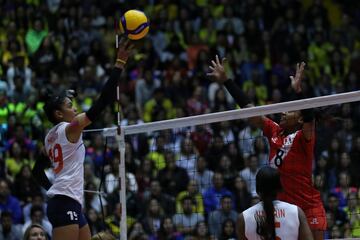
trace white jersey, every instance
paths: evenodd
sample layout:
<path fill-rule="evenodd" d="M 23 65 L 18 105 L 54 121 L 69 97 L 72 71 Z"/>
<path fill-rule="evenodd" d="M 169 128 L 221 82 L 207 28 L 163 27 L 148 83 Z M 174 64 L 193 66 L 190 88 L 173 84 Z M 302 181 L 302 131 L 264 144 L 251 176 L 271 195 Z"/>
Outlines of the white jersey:
<path fill-rule="evenodd" d="M 298 206 L 281 201 L 277 200 L 273 202 L 275 210 L 274 214 L 275 218 L 275 227 L 276 235 L 279 239 L 294 240 L 298 240 L 300 222 L 298 215 Z M 263 208 L 262 202 L 261 202 L 248 209 L 243 212 L 245 227 L 245 235 L 248 240 L 261 240 L 261 238 L 256 232 L 257 224 L 256 219 L 258 219 L 265 215 Z"/>
<path fill-rule="evenodd" d="M 82 139 L 82 134 L 79 139 L 78 142 L 74 143 L 69 142 L 66 136 L 65 129 L 69 123 L 61 122 L 52 128 L 45 137 L 45 149 L 52 163 L 52 167 L 55 177 L 53 184 L 47 192 L 47 196 L 51 197 L 58 194 L 67 196 L 77 201 L 81 204 L 83 203 L 83 195 L 84 173 L 83 163 L 85 156 L 85 148 Z"/>

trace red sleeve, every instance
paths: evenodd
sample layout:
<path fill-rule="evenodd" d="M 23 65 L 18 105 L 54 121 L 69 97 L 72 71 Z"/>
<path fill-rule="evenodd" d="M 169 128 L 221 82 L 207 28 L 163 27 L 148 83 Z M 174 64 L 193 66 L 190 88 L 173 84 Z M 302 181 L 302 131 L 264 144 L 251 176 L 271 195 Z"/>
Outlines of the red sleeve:
<path fill-rule="evenodd" d="M 310 140 L 306 140 L 304 136 L 303 135 L 303 131 L 301 130 L 299 130 L 298 135 L 299 141 L 304 150 L 306 154 L 308 154 L 311 159 L 312 159 L 314 149 L 315 141 L 315 133 L 314 135 Z"/>
<path fill-rule="evenodd" d="M 265 117 L 263 121 L 263 132 L 264 136 L 265 136 L 269 139 L 280 129 L 279 125 L 270 119 L 266 117 Z"/>

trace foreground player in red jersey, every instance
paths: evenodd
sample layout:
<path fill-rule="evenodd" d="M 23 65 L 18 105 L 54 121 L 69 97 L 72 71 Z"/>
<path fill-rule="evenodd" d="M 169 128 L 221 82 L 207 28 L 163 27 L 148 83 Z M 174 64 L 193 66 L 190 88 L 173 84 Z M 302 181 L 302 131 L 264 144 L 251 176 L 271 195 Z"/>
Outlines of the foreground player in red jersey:
<path fill-rule="evenodd" d="M 283 187 L 283 192 L 279 194 L 278 199 L 284 201 L 297 205 L 304 210 L 306 216 L 315 240 L 323 239 L 323 234 L 326 229 L 326 216 L 319 192 L 312 186 L 312 171 L 313 157 L 315 138 L 315 123 L 312 109 L 289 112 L 282 113 L 281 119 L 279 124 L 264 116 L 249 119 L 250 123 L 262 129 L 270 144 L 269 164 L 279 170 Z M 246 95 L 242 91 L 232 80 L 227 78 L 223 65 L 225 58 L 220 62 L 219 57 L 216 55 L 216 60 L 212 62 L 208 76 L 212 76 L 220 84 L 224 84 L 238 105 L 242 108 L 252 106 Z M 297 68 L 295 77 L 291 76 L 292 87 L 301 98 L 301 84 L 305 63 L 297 64 Z"/>

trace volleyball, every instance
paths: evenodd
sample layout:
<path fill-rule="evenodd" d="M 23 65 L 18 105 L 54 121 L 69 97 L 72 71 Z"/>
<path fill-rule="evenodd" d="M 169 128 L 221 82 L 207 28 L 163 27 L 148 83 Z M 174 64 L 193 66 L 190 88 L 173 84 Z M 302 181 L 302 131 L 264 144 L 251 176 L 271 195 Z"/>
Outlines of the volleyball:
<path fill-rule="evenodd" d="M 145 37 L 149 30 L 149 21 L 147 17 L 144 13 L 144 12 L 137 10 L 130 10 L 126 12 L 125 13 L 121 18 L 119 25 L 121 33 L 125 34 L 129 39 L 134 40 L 138 40 L 144 37 Z"/>

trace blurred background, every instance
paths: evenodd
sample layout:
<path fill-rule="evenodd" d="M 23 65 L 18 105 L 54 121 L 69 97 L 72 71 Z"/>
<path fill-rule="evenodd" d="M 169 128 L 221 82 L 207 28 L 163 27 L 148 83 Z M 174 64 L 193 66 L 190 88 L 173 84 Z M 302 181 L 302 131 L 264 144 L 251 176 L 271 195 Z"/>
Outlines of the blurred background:
<path fill-rule="evenodd" d="M 87 0 L 0 0 L 0 210 L 1 214 L 0 239 L 20 239 L 27 226 L 33 222 L 41 223 L 51 238 L 51 225 L 46 218 L 46 195 L 31 176 L 31 168 L 41 156 L 44 138 L 51 125 L 46 119 L 41 99 L 46 89 L 58 92 L 73 88 L 79 93 L 75 101 L 79 112 L 88 110 L 107 79 L 115 59 L 115 21 L 126 11 L 133 8 L 145 11 L 151 22 L 149 34 L 136 43 L 136 49 L 121 79 L 121 107 L 109 107 L 91 128 L 114 127 L 116 111 L 120 109 L 123 125 L 135 124 L 229 110 L 236 107 L 227 91 L 206 77 L 210 61 L 216 54 L 227 58 L 226 69 L 228 75 L 238 83 L 256 105 L 260 105 L 293 100 L 289 76 L 294 73 L 297 62 L 306 61 L 307 68 L 303 90 L 308 97 L 312 97 L 359 90 L 360 58 L 360 2 L 352 0 L 214 0 L 177 1 L 163 0 L 156 1 Z M 258 168 L 266 163 L 268 147 L 260 131 L 239 120 L 178 131 L 171 130 L 128 138 L 126 148 L 128 225 L 129 239 L 230 239 L 235 237 L 236 215 L 258 201 L 253 178 Z M 360 104 L 355 103 L 338 106 L 319 123 L 314 168 L 314 184 L 320 190 L 327 210 L 328 227 L 327 238 L 360 237 L 359 173 L 360 169 L 360 126 L 357 120 L 360 116 Z M 84 209 L 93 235 L 103 229 L 119 235 L 119 219 L 121 211 L 118 194 L 118 156 L 116 144 L 110 138 L 104 151 L 105 138 L 98 134 L 86 134 L 85 189 L 98 191 L 100 182 L 104 182 L 100 190 L 105 192 L 101 205 L 98 194 L 85 193 Z M 192 218 L 187 226 L 180 225 L 185 213 Z M 214 190 L 222 191 L 221 197 L 214 196 Z M 105 175 L 100 174 L 104 166 Z"/>

